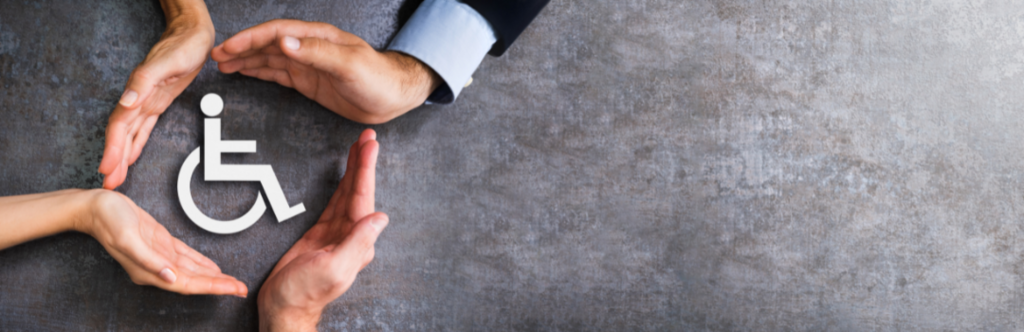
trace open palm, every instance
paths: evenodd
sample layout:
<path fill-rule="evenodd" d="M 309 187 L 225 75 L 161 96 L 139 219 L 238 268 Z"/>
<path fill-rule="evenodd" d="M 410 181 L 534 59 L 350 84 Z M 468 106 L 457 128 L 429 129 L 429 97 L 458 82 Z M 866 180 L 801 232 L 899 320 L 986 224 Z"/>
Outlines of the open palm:
<path fill-rule="evenodd" d="M 110 116 L 106 132 L 105 150 L 98 170 L 105 175 L 103 187 L 107 189 L 113 189 L 121 185 L 127 177 L 127 170 L 139 157 L 159 117 L 195 78 L 200 71 L 214 42 L 214 33 L 212 23 L 207 26 L 184 28 L 177 27 L 172 23 L 156 45 L 155 44 L 143 62 L 137 66 L 131 75 L 121 99 Z"/>
<path fill-rule="evenodd" d="M 261 289 L 259 297 L 261 320 L 287 315 L 312 319 L 314 325 L 324 306 L 347 291 L 354 281 L 358 272 L 372 260 L 376 238 L 388 222 L 385 213 L 374 213 L 375 171 L 378 148 L 374 131 L 367 129 L 350 150 L 345 174 L 320 219 L 280 260 Z"/>
<path fill-rule="evenodd" d="M 107 191 L 98 196 L 92 210 L 91 218 L 85 218 L 77 228 L 97 239 L 113 258 L 119 262 L 136 284 L 155 286 L 166 290 L 184 294 L 205 294 L 246 296 L 247 290 L 245 285 L 233 277 L 223 274 L 217 265 L 211 260 L 171 235 L 164 227 L 127 197 L 119 193 Z"/>
<path fill-rule="evenodd" d="M 362 39 L 357 36 L 339 29 L 330 24 L 292 20 L 273 20 L 239 32 L 212 50 L 211 55 L 223 73 L 239 73 L 292 88 L 336 113 L 354 121 L 365 123 L 384 123 L 422 104 L 427 97 L 440 83 L 439 76 L 417 59 L 397 52 L 378 52 Z"/>

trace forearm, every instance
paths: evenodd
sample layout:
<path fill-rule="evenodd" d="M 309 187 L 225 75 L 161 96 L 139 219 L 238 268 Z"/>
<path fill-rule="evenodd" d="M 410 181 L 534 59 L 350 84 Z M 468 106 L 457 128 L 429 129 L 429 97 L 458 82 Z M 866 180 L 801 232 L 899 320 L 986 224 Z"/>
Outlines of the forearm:
<path fill-rule="evenodd" d="M 0 231 L 0 250 L 25 242 L 67 231 L 77 230 L 82 223 L 88 222 L 89 208 L 92 197 L 98 194 L 96 190 L 69 189 L 54 192 L 16 196 L 0 197 Z"/>

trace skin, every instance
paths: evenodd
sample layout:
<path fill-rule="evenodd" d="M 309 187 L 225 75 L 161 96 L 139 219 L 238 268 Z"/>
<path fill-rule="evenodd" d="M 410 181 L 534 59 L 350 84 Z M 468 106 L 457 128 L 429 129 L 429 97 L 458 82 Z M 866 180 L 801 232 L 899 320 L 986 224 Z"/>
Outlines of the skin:
<path fill-rule="evenodd" d="M 272 20 L 239 32 L 212 50 L 211 55 L 222 73 L 236 73 L 278 83 L 294 89 L 336 113 L 351 120 L 368 124 L 384 123 L 420 106 L 442 81 L 435 72 L 418 60 L 405 54 L 391 51 L 378 52 L 361 38 L 325 23 L 290 20 Z"/>
<path fill-rule="evenodd" d="M 224 274 L 214 262 L 174 237 L 147 213 L 122 194 L 102 189 L 86 190 L 72 189 L 46 193 L 16 196 L 0 197 L 0 234 L 0 250 L 31 240 L 68 231 L 77 231 L 90 235 L 98 241 L 114 259 L 118 261 L 136 284 L 153 286 L 183 294 L 204 294 L 246 296 L 248 290 L 244 284 L 232 277 Z"/>
<path fill-rule="evenodd" d="M 152 286 L 183 294 L 202 294 L 246 296 L 249 290 L 243 283 L 223 273 L 213 261 L 172 236 L 164 227 L 127 197 L 119 193 L 102 189 L 87 190 L 71 189 L 47 193 L 0 197 L 0 250 L 36 239 L 68 231 L 77 231 L 93 236 L 126 271 L 135 284 Z M 379 147 L 374 130 L 366 129 L 350 150 L 345 173 L 319 220 L 281 258 L 260 290 L 258 300 L 261 331 L 315 331 L 324 307 L 345 293 L 355 281 L 357 274 L 371 262 L 375 254 L 374 243 L 389 222 L 386 214 L 374 211 L 375 197 L 375 170 Z"/>
<path fill-rule="evenodd" d="M 131 75 L 124 93 L 109 120 L 104 153 L 98 172 L 105 175 L 103 188 L 114 189 L 124 182 L 129 168 L 139 157 L 158 118 L 170 104 L 195 78 L 209 53 L 223 73 L 236 73 L 278 83 L 296 90 L 334 112 L 353 121 L 369 124 L 380 124 L 391 120 L 419 106 L 441 83 L 441 79 L 432 69 L 413 57 L 394 51 L 378 52 L 362 39 L 328 24 L 293 20 L 273 20 L 242 31 L 210 51 L 214 41 L 214 28 L 205 4 L 199 0 L 161 0 L 168 26 L 161 39 Z"/>
<path fill-rule="evenodd" d="M 211 53 L 224 73 L 238 72 L 291 87 L 342 116 L 362 123 L 384 123 L 420 105 L 441 82 L 436 73 L 414 58 L 397 52 L 378 52 L 361 39 L 327 24 L 287 20 L 274 20 L 240 32 Z M 374 170 L 378 147 L 373 130 L 367 130 L 350 152 L 348 171 L 320 220 L 281 260 L 260 292 L 261 330 L 314 330 L 323 307 L 345 292 L 355 280 L 355 275 L 373 259 L 373 242 L 388 223 L 387 215 L 373 212 Z M 104 153 L 99 169 L 105 176 L 103 188 L 114 189 L 125 181 L 128 167 L 137 160 L 159 116 L 198 74 L 214 42 L 214 28 L 205 4 L 200 0 L 161 0 L 168 27 L 161 39 L 129 78 L 125 91 L 110 117 Z M 95 236 L 129 272 L 133 281 L 187 294 L 198 294 L 203 280 L 208 294 L 228 294 L 224 281 L 233 281 L 242 287 L 230 289 L 244 297 L 244 285 L 220 272 L 212 262 L 169 235 L 163 227 L 123 195 L 107 191 L 92 212 L 106 217 L 98 220 L 130 220 L 136 223 L 108 227 L 86 223 L 80 230 Z M 56 226 L 36 230 L 8 226 L 8 246 L 35 238 L 68 230 L 78 230 L 79 218 L 73 218 L 72 227 Z M 230 278 L 226 280 L 200 279 L 213 276 Z"/>
<path fill-rule="evenodd" d="M 353 283 L 358 273 L 370 263 L 374 255 L 374 243 L 389 221 L 384 213 L 374 212 L 375 172 L 378 144 L 375 140 L 376 134 L 368 128 L 350 149 L 346 172 L 320 218 L 280 260 L 259 292 L 258 303 L 261 331 L 314 331 L 325 306 L 346 292 Z"/>
<path fill-rule="evenodd" d="M 98 171 L 105 175 L 103 188 L 114 189 L 124 182 L 128 169 L 139 157 L 158 118 L 172 102 L 196 77 L 204 64 L 215 40 L 215 29 L 203 0 L 161 0 L 167 23 L 167 27 L 160 40 L 151 50 L 143 62 L 136 67 L 129 78 L 124 92 L 110 117 L 106 132 L 105 151 Z"/>

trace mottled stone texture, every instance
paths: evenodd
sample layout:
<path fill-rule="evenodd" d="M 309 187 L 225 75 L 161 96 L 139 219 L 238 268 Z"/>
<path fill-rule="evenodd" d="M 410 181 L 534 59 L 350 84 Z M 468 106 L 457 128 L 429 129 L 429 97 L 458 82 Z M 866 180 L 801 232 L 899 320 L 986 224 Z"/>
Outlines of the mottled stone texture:
<path fill-rule="evenodd" d="M 1024 328 L 1024 217 L 1024 149 L 1024 7 L 1017 1 L 840 0 L 594 1 L 554 0 L 504 57 L 486 59 L 459 100 L 451 106 L 425 106 L 377 128 L 382 148 L 378 170 L 378 209 L 391 215 L 391 224 L 379 240 L 376 259 L 324 314 L 320 329 L 364 331 L 636 331 L 1019 330 Z M 212 62 L 162 117 L 122 190 L 179 237 L 251 287 L 250 298 L 182 296 L 132 284 L 119 265 L 89 236 L 67 233 L 0 251 L 0 330 L 135 330 L 242 331 L 256 328 L 255 293 L 276 261 L 315 220 L 340 177 L 347 147 L 365 126 L 342 119 L 286 87 L 219 72 Z M 164 20 L 157 1 L 10 1 L 0 2 L 0 196 L 98 186 L 105 122 L 130 72 L 161 34 Z M 200 142 L 199 97 L 212 91 L 225 98 L 224 137 L 258 140 L 259 154 L 230 157 L 233 163 L 272 163 L 291 202 L 304 201 L 307 213 L 279 225 L 268 212 L 254 227 L 230 237 L 206 233 L 187 220 L 177 202 L 174 184 L 180 163 Z M 281 17 L 331 22 L 381 48 L 395 31 L 402 0 L 210 1 L 218 42 L 251 25 Z M 238 217 L 255 200 L 257 185 L 203 182 L 191 185 L 202 210 L 218 218 Z"/>

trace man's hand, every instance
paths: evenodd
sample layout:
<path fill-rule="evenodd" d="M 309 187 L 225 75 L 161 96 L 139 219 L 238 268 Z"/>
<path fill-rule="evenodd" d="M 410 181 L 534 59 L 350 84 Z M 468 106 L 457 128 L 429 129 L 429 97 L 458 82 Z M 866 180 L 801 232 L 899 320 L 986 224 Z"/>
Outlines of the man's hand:
<path fill-rule="evenodd" d="M 211 54 L 223 73 L 239 73 L 291 87 L 336 113 L 354 121 L 370 124 L 379 124 L 397 117 L 422 104 L 441 81 L 436 73 L 417 59 L 398 52 L 378 52 L 360 38 L 328 24 L 290 20 L 273 20 L 239 32 L 214 49 Z"/>
<path fill-rule="evenodd" d="M 261 331 L 315 331 L 316 325 L 325 306 L 348 290 L 358 274 L 374 257 L 374 244 L 378 236 L 388 223 L 388 217 L 383 213 L 374 211 L 375 171 L 378 148 L 374 131 L 367 129 L 350 149 L 345 174 L 318 222 L 281 258 L 260 290 L 258 301 Z"/>
<path fill-rule="evenodd" d="M 146 212 L 133 203 L 129 198 L 119 193 L 105 190 L 94 190 L 83 193 L 91 195 L 90 203 L 84 214 L 74 221 L 74 229 L 90 235 L 100 242 L 112 257 L 119 262 L 128 273 L 134 283 L 141 285 L 150 285 L 174 292 L 185 294 L 204 294 L 246 296 L 248 291 L 245 285 L 233 277 L 223 274 L 217 265 L 211 260 L 174 237 L 160 224 Z"/>
<path fill-rule="evenodd" d="M 125 91 L 110 117 L 106 132 L 105 150 L 98 172 L 105 174 L 103 188 L 113 189 L 122 184 L 126 177 L 128 167 L 137 160 L 158 118 L 178 95 L 190 84 L 200 71 L 214 42 L 214 28 L 204 3 L 193 0 L 162 0 L 162 4 L 167 18 L 167 28 L 158 42 L 139 66 L 135 68 L 128 81 Z"/>

